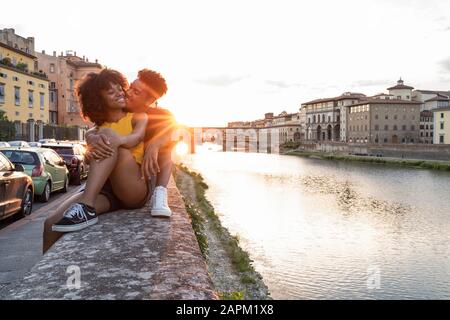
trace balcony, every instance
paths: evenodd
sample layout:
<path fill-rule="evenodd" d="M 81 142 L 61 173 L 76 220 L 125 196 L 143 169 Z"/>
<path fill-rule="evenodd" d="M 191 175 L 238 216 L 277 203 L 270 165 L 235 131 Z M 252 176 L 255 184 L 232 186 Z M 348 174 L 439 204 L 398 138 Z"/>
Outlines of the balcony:
<path fill-rule="evenodd" d="M 1 60 L 0 61 L 0 66 L 10 70 L 18 72 L 23 74 L 28 75 L 46 80 L 48 79 L 48 78 L 46 74 L 42 72 L 38 72 L 30 71 L 28 70 L 28 66 L 25 64 L 19 63 L 16 65 L 12 64 L 9 58 L 5 58 Z"/>

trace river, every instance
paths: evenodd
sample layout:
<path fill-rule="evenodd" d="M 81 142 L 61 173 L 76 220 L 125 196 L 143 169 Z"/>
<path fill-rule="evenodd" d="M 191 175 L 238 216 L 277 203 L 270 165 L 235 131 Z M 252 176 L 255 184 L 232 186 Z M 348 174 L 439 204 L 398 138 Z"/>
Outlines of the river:
<path fill-rule="evenodd" d="M 450 173 L 373 164 L 321 160 L 282 155 L 232 152 L 215 152 L 204 146 L 197 149 L 197 153 L 186 157 L 183 161 L 188 167 L 202 174 L 209 187 L 206 196 L 213 205 L 223 224 L 234 235 L 238 235 L 241 244 L 254 261 L 255 269 L 260 272 L 269 288 L 272 297 L 276 299 L 450 299 Z"/>

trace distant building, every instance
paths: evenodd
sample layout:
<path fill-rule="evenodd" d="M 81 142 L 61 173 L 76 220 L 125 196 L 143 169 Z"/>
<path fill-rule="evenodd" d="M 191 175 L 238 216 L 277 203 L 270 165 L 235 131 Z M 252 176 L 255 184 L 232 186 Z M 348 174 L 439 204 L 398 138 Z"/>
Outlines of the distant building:
<path fill-rule="evenodd" d="M 419 142 L 425 144 L 433 144 L 434 129 L 433 112 L 431 111 L 426 110 L 420 112 L 420 131 Z"/>
<path fill-rule="evenodd" d="M 405 100 L 375 99 L 370 99 L 348 107 L 349 118 L 348 119 L 348 142 L 353 143 L 371 143 L 380 144 L 415 143 L 419 143 L 420 106 L 420 102 L 409 101 Z"/>
<path fill-rule="evenodd" d="M 49 82 L 46 74 L 38 70 L 37 58 L 34 54 L 34 37 L 24 38 L 15 34 L 14 29 L 4 29 L 0 31 L 0 110 L 7 116 L 10 121 L 16 122 L 16 127 L 17 131 L 21 130 L 20 123 L 32 123 L 41 124 L 48 123 L 49 117 Z"/>
<path fill-rule="evenodd" d="M 450 144 L 450 101 L 448 100 L 446 101 L 440 101 L 438 108 L 433 109 L 432 111 L 434 115 L 434 144 Z"/>
<path fill-rule="evenodd" d="M 305 139 L 309 141 L 340 141 L 345 142 L 347 139 L 347 107 L 367 98 L 364 94 L 347 92 L 340 96 L 331 98 L 318 99 L 302 104 L 302 106 L 305 110 Z"/>
<path fill-rule="evenodd" d="M 397 81 L 397 85 L 392 87 L 388 88 L 389 94 L 390 95 L 394 97 L 394 99 L 411 101 L 412 99 L 412 90 L 415 88 L 405 85 L 403 80 L 401 78 Z"/>
<path fill-rule="evenodd" d="M 47 55 L 44 50 L 42 53 L 36 53 L 39 63 L 39 67 L 48 75 L 50 82 L 50 119 L 51 123 L 69 125 L 76 125 L 82 127 L 91 127 L 92 123 L 86 121 L 82 118 L 79 104 L 75 92 L 75 88 L 78 81 L 82 79 L 85 74 L 92 72 L 98 72 L 102 70 L 103 66 L 97 62 L 99 61 L 91 62 L 84 57 L 78 57 L 75 52 L 68 51 L 57 56 L 55 50 L 52 55 Z"/>

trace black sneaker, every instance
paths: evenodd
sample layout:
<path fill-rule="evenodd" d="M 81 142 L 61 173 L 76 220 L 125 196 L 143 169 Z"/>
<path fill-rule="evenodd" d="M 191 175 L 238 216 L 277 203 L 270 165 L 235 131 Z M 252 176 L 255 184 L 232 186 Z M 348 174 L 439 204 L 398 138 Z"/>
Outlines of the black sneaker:
<path fill-rule="evenodd" d="M 95 224 L 98 222 L 98 218 L 95 209 L 82 203 L 74 203 L 65 211 L 62 219 L 58 222 L 52 226 L 52 231 L 59 232 L 69 232 L 78 231 Z"/>

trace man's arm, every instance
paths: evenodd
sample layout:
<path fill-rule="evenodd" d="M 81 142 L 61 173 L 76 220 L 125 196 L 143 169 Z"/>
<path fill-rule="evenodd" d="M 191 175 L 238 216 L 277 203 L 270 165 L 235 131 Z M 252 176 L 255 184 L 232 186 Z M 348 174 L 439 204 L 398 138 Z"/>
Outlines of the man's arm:
<path fill-rule="evenodd" d="M 155 115 L 153 120 L 150 113 L 149 122 L 154 121 L 158 122 L 157 129 L 155 133 L 150 138 L 145 141 L 145 151 L 143 165 L 142 163 L 143 174 L 145 177 L 156 176 L 160 171 L 158 160 L 158 156 L 160 148 L 168 144 L 172 139 L 172 134 L 177 126 L 175 120 L 173 116 L 169 111 L 165 110 L 164 114 Z"/>
<path fill-rule="evenodd" d="M 141 142 L 142 142 L 145 136 L 145 132 L 147 124 L 148 116 L 144 113 L 134 113 L 133 116 L 132 123 L 133 127 L 133 131 L 131 134 L 121 137 L 122 141 L 121 146 L 125 148 L 132 148 L 139 144 Z"/>
<path fill-rule="evenodd" d="M 114 151 L 110 146 L 110 142 L 107 136 L 103 134 L 98 134 L 98 127 L 93 127 L 86 132 L 85 137 L 88 146 L 88 150 L 85 156 L 88 161 L 92 159 L 101 160 L 112 156 Z"/>

